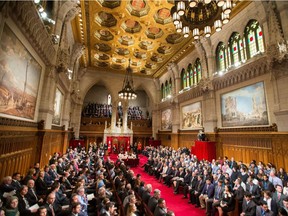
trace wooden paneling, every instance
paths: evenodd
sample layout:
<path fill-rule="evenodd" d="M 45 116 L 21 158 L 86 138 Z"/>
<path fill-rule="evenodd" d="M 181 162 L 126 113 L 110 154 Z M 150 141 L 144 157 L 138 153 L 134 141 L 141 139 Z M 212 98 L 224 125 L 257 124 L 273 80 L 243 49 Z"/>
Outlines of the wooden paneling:
<path fill-rule="evenodd" d="M 0 118 L 0 180 L 3 176 L 12 175 L 15 171 L 19 172 L 24 176 L 31 165 L 32 167 L 35 162 L 40 162 L 41 167 L 42 166 L 48 163 L 49 157 L 52 153 L 57 152 L 64 152 L 68 146 L 68 137 L 71 132 L 72 135 L 72 131 L 63 131 L 61 127 L 59 130 L 44 130 L 38 129 L 37 124 L 23 121 L 15 120 L 10 120 L 6 118 Z"/>

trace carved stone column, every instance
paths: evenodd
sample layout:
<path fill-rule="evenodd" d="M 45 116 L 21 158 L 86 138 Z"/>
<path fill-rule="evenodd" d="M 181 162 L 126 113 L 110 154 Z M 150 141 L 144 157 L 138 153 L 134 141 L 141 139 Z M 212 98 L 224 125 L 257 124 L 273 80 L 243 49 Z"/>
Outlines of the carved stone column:
<path fill-rule="evenodd" d="M 152 135 L 156 140 L 156 136 L 157 134 L 159 129 L 161 129 L 161 111 L 156 110 L 152 110 Z"/>
<path fill-rule="evenodd" d="M 127 112 L 128 110 L 129 102 L 127 101 L 122 101 L 122 104 L 123 118 L 122 120 L 123 126 L 124 131 L 127 131 L 128 114 Z"/>
<path fill-rule="evenodd" d="M 217 122 L 216 107 L 216 103 L 215 92 L 210 90 L 207 90 L 203 95 L 204 100 L 203 101 L 203 109 L 202 107 L 203 113 L 202 119 L 203 117 L 203 126 L 205 130 L 205 132 L 214 132 L 214 128 L 217 127 Z"/>
<path fill-rule="evenodd" d="M 71 107 L 71 103 L 70 94 L 68 94 L 65 98 L 64 102 L 64 106 L 63 110 L 64 110 L 62 117 L 62 125 L 65 125 L 65 130 L 67 130 L 69 126 L 70 118 Z"/>
<path fill-rule="evenodd" d="M 54 101 L 56 84 L 55 75 L 55 68 L 53 67 L 48 67 L 45 74 L 47 74 L 44 79 L 43 84 L 41 99 L 39 109 L 38 121 L 43 120 L 45 121 L 44 129 L 50 129 L 52 124 L 52 119 L 54 111 Z"/>
<path fill-rule="evenodd" d="M 80 131 L 81 120 L 82 106 L 84 104 L 78 103 L 76 103 L 73 112 L 74 110 L 73 115 L 73 120 L 72 118 L 73 122 L 72 126 L 74 129 L 74 134 L 76 139 L 80 138 L 79 137 Z"/>
<path fill-rule="evenodd" d="M 175 82 L 174 81 L 173 95 L 176 96 L 179 92 L 181 89 L 181 79 L 178 65 L 175 63 L 171 63 L 170 62 L 169 67 L 172 72 L 174 76 Z"/>
<path fill-rule="evenodd" d="M 179 109 L 180 111 L 179 104 L 177 103 L 175 103 L 172 108 L 172 133 L 178 133 L 178 129 L 180 129 L 180 113 Z"/>
<path fill-rule="evenodd" d="M 112 110 L 111 125 L 111 130 L 113 130 L 115 128 L 116 124 L 117 111 L 118 111 L 117 109 L 118 105 L 118 101 L 116 101 L 112 103 Z"/>

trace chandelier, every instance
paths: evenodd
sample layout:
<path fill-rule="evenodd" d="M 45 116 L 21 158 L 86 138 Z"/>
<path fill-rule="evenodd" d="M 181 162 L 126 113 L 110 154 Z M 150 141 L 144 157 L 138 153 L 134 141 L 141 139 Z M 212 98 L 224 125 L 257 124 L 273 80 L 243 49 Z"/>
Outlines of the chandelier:
<path fill-rule="evenodd" d="M 132 70 L 130 66 L 130 58 L 129 60 L 129 64 L 127 68 L 126 67 L 126 72 L 125 77 L 123 83 L 122 90 L 118 92 L 118 95 L 120 99 L 128 100 L 132 100 L 137 98 L 137 94 L 136 93 L 133 89 L 135 87 L 133 87 Z"/>
<path fill-rule="evenodd" d="M 213 29 L 217 32 L 221 31 L 223 25 L 227 24 L 231 18 L 229 16 L 232 10 L 232 8 L 237 3 L 233 3 L 232 0 L 183 0 L 179 1 L 175 0 L 175 6 L 172 7 L 171 12 L 173 18 L 173 22 L 175 26 L 178 33 L 182 33 L 185 38 L 189 37 L 190 29 L 195 40 L 199 39 L 201 34 L 206 37 L 210 37 Z"/>

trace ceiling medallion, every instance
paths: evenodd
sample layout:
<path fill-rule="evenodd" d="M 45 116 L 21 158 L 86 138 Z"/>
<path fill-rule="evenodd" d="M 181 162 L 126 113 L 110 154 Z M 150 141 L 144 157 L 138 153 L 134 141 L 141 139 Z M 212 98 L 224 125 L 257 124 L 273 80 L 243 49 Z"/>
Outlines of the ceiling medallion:
<path fill-rule="evenodd" d="M 190 29 L 195 40 L 199 40 L 201 33 L 206 37 L 210 37 L 212 33 L 212 28 L 217 32 L 221 31 L 223 25 L 227 24 L 229 21 L 229 15 L 232 11 L 232 7 L 236 5 L 236 3 L 233 3 L 232 0 L 190 0 L 186 1 L 175 1 L 175 6 L 171 8 L 171 13 L 173 18 L 173 22 L 176 28 L 176 32 L 181 33 L 182 31 L 184 38 L 189 37 Z"/>

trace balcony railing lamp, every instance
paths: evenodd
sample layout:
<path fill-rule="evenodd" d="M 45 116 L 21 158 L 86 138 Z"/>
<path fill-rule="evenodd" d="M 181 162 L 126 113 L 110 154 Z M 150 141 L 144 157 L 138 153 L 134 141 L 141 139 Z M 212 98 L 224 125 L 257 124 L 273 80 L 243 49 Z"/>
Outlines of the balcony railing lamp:
<path fill-rule="evenodd" d="M 230 19 L 229 16 L 232 10 L 232 7 L 236 5 L 236 0 L 180 0 L 175 0 L 175 5 L 172 7 L 171 12 L 174 24 L 178 33 L 182 32 L 184 37 L 189 37 L 189 32 L 191 31 L 194 38 L 196 40 L 200 39 L 200 36 L 203 35 L 206 37 L 210 37 L 213 30 L 217 32 L 221 31 L 222 27 L 229 22 Z"/>
<path fill-rule="evenodd" d="M 123 83 L 122 90 L 118 92 L 118 95 L 120 99 L 127 100 L 132 100 L 137 98 L 137 95 L 135 91 L 134 92 L 133 81 L 132 74 L 132 70 L 130 66 L 130 58 L 129 60 L 129 64 L 127 68 L 126 67 L 126 72 L 125 77 Z"/>

